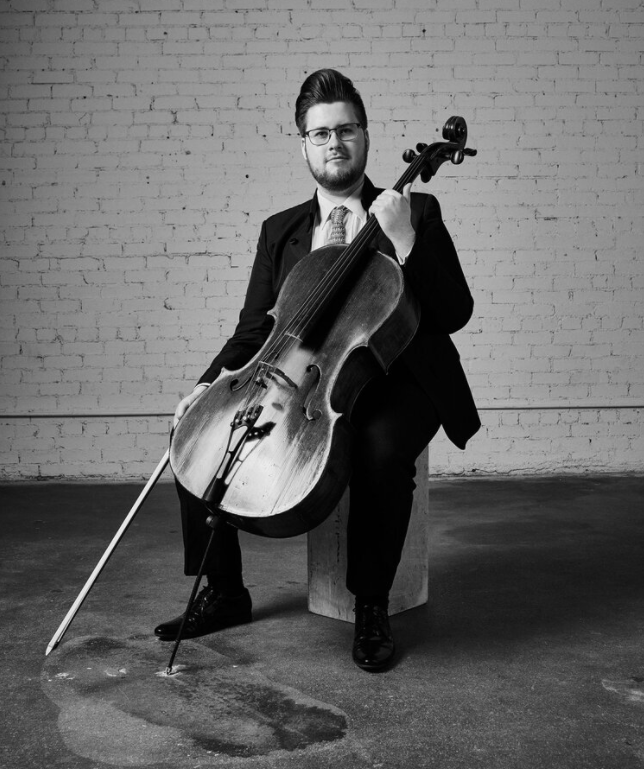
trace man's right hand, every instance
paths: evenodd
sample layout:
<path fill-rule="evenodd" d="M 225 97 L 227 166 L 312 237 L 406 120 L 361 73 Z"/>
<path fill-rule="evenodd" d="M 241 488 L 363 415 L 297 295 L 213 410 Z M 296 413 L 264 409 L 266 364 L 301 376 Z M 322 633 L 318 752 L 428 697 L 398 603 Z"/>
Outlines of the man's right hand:
<path fill-rule="evenodd" d="M 201 384 L 198 384 L 190 394 L 182 399 L 177 406 L 174 417 L 173 424 L 173 428 L 175 428 L 180 420 L 191 405 L 194 402 L 198 399 L 209 386 L 206 382 Z"/>

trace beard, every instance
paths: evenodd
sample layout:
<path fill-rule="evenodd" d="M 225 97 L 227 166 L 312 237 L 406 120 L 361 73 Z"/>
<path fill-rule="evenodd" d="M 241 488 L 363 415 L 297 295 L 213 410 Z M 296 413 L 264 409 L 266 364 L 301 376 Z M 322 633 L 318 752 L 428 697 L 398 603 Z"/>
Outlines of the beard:
<path fill-rule="evenodd" d="M 365 147 L 362 156 L 356 159 L 348 166 L 341 168 L 329 168 L 326 163 L 320 167 L 313 166 L 307 154 L 306 158 L 309 169 L 314 179 L 322 188 L 332 192 L 341 192 L 349 188 L 359 181 L 365 171 L 367 160 L 367 148 Z"/>

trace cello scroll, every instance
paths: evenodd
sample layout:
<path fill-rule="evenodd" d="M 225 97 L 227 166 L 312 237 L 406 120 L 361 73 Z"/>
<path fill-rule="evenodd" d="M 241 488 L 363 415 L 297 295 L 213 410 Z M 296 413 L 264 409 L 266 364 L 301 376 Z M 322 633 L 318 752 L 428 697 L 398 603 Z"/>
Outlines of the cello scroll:
<path fill-rule="evenodd" d="M 411 149 L 407 149 L 403 154 L 403 158 L 406 162 L 411 164 L 409 171 L 413 175 L 412 179 L 419 175 L 422 181 L 426 183 L 433 177 L 443 163 L 449 161 L 457 166 L 463 162 L 465 156 L 474 157 L 477 153 L 476 149 L 466 148 L 467 136 L 467 125 L 465 119 L 459 116 L 452 116 L 445 123 L 442 130 L 442 136 L 447 141 L 434 143 L 430 145 L 422 143 L 417 144 L 416 148 L 418 155 Z"/>

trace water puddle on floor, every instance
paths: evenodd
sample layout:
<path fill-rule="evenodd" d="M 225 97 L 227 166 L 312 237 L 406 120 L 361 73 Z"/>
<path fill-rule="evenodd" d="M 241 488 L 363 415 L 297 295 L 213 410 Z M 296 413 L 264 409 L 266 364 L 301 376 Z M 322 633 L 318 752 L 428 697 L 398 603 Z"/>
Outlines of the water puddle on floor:
<path fill-rule="evenodd" d="M 276 752 L 294 752 L 318 744 L 342 741 L 347 731 L 347 717 L 342 711 L 270 680 L 250 666 L 236 663 L 229 658 L 193 641 L 183 641 L 181 652 L 183 662 L 167 673 L 168 648 L 149 638 L 121 640 L 106 638 L 84 637 L 65 643 L 46 659 L 42 675 L 43 691 L 60 708 L 59 728 L 68 748 L 80 756 L 119 767 L 231 766 L 231 760 L 263 756 Z"/>
<path fill-rule="evenodd" d="M 616 694 L 624 699 L 629 703 L 638 703 L 644 705 L 644 677 L 637 676 L 626 679 L 620 680 L 602 679 L 602 686 L 607 690 Z"/>

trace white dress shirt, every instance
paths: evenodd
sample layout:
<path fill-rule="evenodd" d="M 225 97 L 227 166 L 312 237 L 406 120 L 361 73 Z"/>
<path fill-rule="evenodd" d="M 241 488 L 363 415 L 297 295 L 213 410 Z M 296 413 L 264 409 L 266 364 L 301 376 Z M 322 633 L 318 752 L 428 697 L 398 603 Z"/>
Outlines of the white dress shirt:
<path fill-rule="evenodd" d="M 345 215 L 344 222 L 346 237 L 346 243 L 350 243 L 367 221 L 367 214 L 364 210 L 361 201 L 362 186 L 340 204 L 327 198 L 321 190 L 317 190 L 318 204 L 318 210 L 315 221 L 313 231 L 311 249 L 316 249 L 328 243 L 330 237 L 332 225 L 330 218 L 331 211 L 338 206 L 343 205 L 349 210 Z"/>
<path fill-rule="evenodd" d="M 330 218 L 331 211 L 338 206 L 343 205 L 349 210 L 345 215 L 344 221 L 346 236 L 346 243 L 350 243 L 367 221 L 368 216 L 361 203 L 362 185 L 345 200 L 341 203 L 334 202 L 327 198 L 319 187 L 317 191 L 318 209 L 313 229 L 311 250 L 314 250 L 328 243 L 331 232 L 332 224 Z M 408 255 L 401 256 L 396 251 L 396 256 L 400 264 L 403 265 Z"/>

